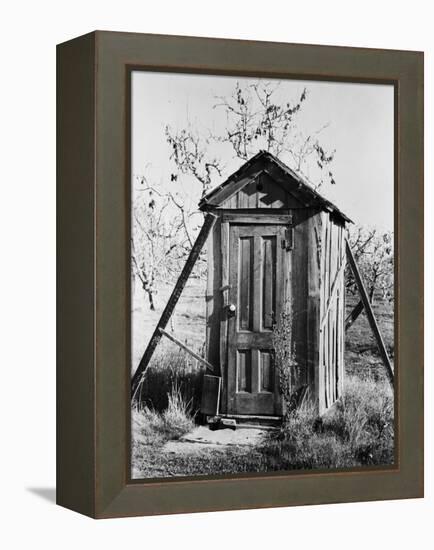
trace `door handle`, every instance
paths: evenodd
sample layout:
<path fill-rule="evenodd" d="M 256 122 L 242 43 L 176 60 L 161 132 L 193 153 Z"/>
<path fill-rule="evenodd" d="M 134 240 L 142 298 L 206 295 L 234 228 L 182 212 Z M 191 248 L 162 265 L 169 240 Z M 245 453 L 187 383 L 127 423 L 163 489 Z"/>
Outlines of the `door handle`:
<path fill-rule="evenodd" d="M 228 311 L 231 316 L 234 316 L 236 312 L 236 308 L 235 304 L 232 303 L 228 305 Z"/>

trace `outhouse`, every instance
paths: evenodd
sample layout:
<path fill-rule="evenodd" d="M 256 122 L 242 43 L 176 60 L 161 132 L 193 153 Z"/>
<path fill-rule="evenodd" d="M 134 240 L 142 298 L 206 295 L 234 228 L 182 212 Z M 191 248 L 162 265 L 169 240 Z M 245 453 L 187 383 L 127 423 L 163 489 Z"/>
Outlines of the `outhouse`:
<path fill-rule="evenodd" d="M 221 384 L 218 411 L 219 415 L 235 418 L 275 418 L 283 415 L 288 404 L 288 395 L 294 403 L 312 403 L 319 414 L 323 413 L 342 395 L 344 374 L 344 285 L 346 224 L 351 220 L 334 205 L 319 194 L 299 175 L 270 153 L 261 150 L 223 183 L 209 192 L 200 202 L 200 210 L 214 213 L 218 218 L 207 241 L 208 277 L 206 299 L 206 356 Z M 277 365 L 276 345 L 290 345 L 286 365 Z"/>

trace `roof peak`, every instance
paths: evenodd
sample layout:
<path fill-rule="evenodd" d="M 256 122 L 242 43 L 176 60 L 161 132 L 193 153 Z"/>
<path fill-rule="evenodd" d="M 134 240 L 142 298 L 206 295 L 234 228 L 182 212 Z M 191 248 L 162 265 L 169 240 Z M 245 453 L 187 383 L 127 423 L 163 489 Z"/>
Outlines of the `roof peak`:
<path fill-rule="evenodd" d="M 312 184 L 303 176 L 288 166 L 276 156 L 268 151 L 264 150 L 260 150 L 243 164 L 221 184 L 215 187 L 202 198 L 199 204 L 199 209 L 206 209 L 210 207 L 217 207 L 209 201 L 222 189 L 237 182 L 247 173 L 251 170 L 254 165 L 262 159 L 275 165 L 284 175 L 297 183 L 299 188 L 303 189 L 312 199 L 314 203 L 319 205 L 325 210 L 333 212 L 347 222 L 353 222 L 339 208 L 315 190 Z"/>

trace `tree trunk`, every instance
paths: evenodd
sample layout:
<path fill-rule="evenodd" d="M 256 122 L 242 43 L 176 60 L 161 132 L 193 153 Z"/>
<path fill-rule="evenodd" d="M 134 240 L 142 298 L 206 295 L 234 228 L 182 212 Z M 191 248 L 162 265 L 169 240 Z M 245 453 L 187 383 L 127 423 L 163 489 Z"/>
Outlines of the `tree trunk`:
<path fill-rule="evenodd" d="M 148 297 L 149 305 L 151 311 L 155 311 L 155 307 L 153 295 L 154 293 L 154 291 L 144 284 L 142 284 L 142 287 L 143 289 L 146 293 Z"/>
<path fill-rule="evenodd" d="M 153 296 L 153 291 L 149 290 L 146 291 L 148 295 L 150 309 L 151 311 L 155 311 L 155 306 Z"/>

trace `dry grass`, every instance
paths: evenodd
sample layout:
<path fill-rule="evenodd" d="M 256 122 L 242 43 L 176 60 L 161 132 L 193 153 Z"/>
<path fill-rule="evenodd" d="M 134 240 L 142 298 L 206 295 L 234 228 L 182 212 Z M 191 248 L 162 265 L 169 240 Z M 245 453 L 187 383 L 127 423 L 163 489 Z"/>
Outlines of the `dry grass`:
<path fill-rule="evenodd" d="M 205 451 L 193 456 L 179 456 L 162 452 L 166 440 L 178 438 L 194 426 L 194 413 L 198 410 L 203 372 L 199 365 L 184 352 L 169 342 L 162 340 L 146 374 L 143 395 L 145 407 L 141 411 L 133 410 L 133 477 L 158 477 L 263 472 L 280 470 L 342 468 L 393 463 L 394 449 L 394 427 L 393 394 L 384 375 L 384 370 L 366 318 L 363 313 L 346 334 L 346 350 L 345 354 L 346 372 L 345 395 L 327 415 L 319 420 L 310 410 L 296 411 L 289 416 L 279 432 L 268 438 L 261 446 L 248 450 L 236 447 Z M 194 349 L 201 352 L 204 340 L 203 290 L 196 281 L 196 287 L 192 284 L 185 299 L 177 308 L 176 333 Z M 393 332 L 393 307 L 387 303 L 379 303 L 374 308 L 386 345 L 392 358 L 394 353 Z M 145 334 L 150 334 L 155 319 L 149 319 L 147 310 L 135 313 L 146 319 Z M 145 344 L 142 338 L 144 325 L 142 321 L 134 335 L 141 340 L 136 349 Z M 357 299 L 350 297 L 347 303 L 347 313 L 355 304 Z M 154 313 L 158 317 L 161 311 Z"/>
<path fill-rule="evenodd" d="M 344 396 L 323 418 L 318 418 L 311 409 L 298 410 L 289 415 L 279 433 L 270 438 L 265 445 L 263 451 L 268 457 L 268 469 L 316 469 L 353 467 L 365 465 L 378 465 L 393 464 L 394 452 L 394 429 L 393 394 L 387 382 L 376 382 L 355 377 L 347 377 Z"/>
<path fill-rule="evenodd" d="M 193 421 L 186 410 L 186 403 L 180 394 L 170 400 L 168 409 L 162 414 L 147 410 L 133 413 L 133 428 L 136 434 L 133 440 L 133 477 L 160 477 L 281 471 L 344 468 L 349 468 L 367 465 L 380 465 L 393 464 L 394 445 L 393 395 L 386 383 L 362 380 L 355 376 L 347 379 L 345 394 L 332 410 L 322 418 L 318 418 L 311 409 L 296 410 L 286 418 L 280 430 L 266 438 L 261 445 L 254 448 L 232 446 L 228 448 L 201 450 L 197 454 L 185 456 L 164 453 L 163 444 L 169 439 L 176 439 L 193 427 Z"/>
<path fill-rule="evenodd" d="M 179 386 L 175 384 L 167 396 L 168 407 L 161 413 L 146 406 L 132 408 L 131 426 L 132 432 L 132 452 L 133 478 L 142 476 L 147 463 L 152 462 L 157 458 L 156 453 L 168 440 L 176 440 L 193 429 L 194 425 L 194 418 L 191 408 L 191 401 L 186 401 Z"/>
<path fill-rule="evenodd" d="M 147 444 L 154 443 L 162 443 L 170 439 L 177 439 L 189 431 L 194 427 L 194 416 L 191 409 L 191 402 L 185 400 L 180 387 L 175 384 L 168 395 L 168 407 L 161 413 L 146 406 L 140 407 L 134 407 L 132 411 L 132 426 L 133 436 L 138 439 Z"/>
<path fill-rule="evenodd" d="M 177 439 L 191 430 L 194 426 L 194 419 L 191 408 L 191 400 L 186 401 L 179 385 L 174 385 L 168 397 L 168 406 L 161 415 L 166 429 L 170 435 L 170 439 Z"/>

